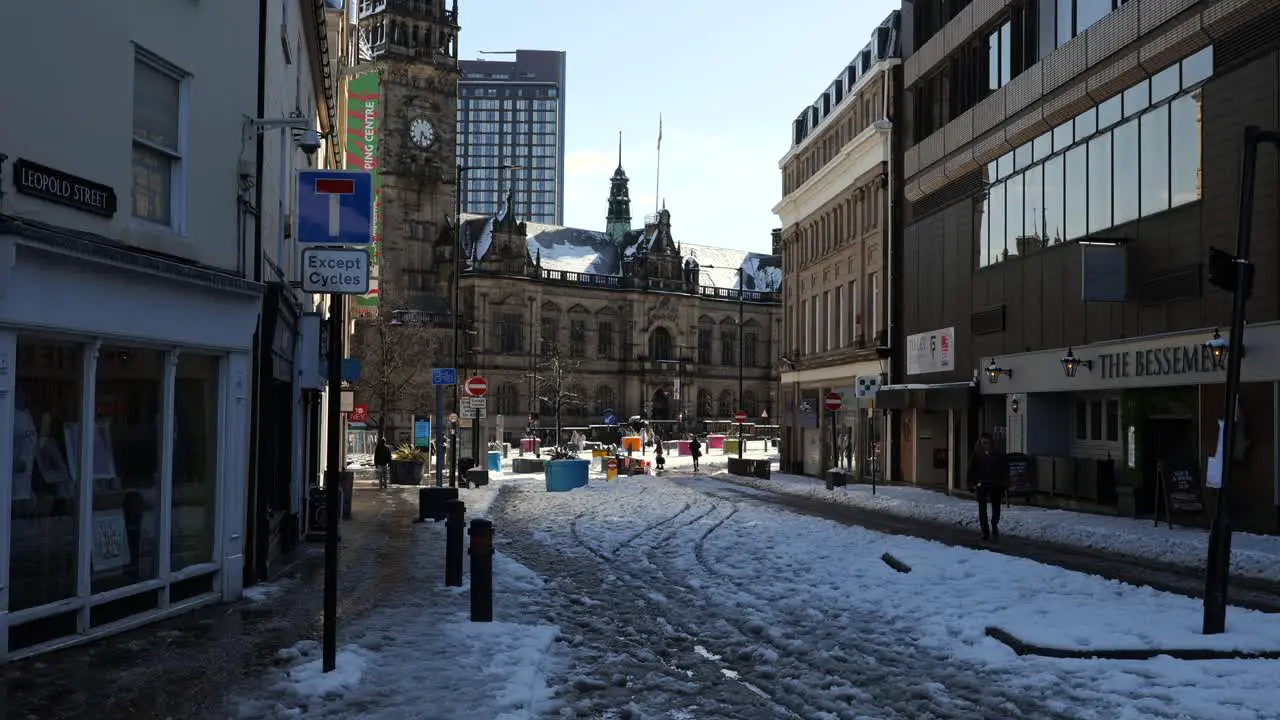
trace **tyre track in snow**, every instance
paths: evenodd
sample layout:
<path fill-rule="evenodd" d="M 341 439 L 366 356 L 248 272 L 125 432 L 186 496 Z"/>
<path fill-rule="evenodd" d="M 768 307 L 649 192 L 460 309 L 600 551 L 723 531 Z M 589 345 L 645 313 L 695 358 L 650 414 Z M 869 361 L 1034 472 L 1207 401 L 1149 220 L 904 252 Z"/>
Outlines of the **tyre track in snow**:
<path fill-rule="evenodd" d="M 877 704 L 906 718 L 925 716 L 962 718 L 983 717 L 1009 717 L 1001 713 L 1015 712 L 1014 717 L 1075 719 L 1079 716 L 1047 705 L 1036 698 L 1027 698 L 1024 691 L 1001 682 L 1003 672 L 965 664 L 967 673 L 946 672 L 943 679 L 922 676 L 922 668 L 934 667 L 942 671 L 955 665 L 955 661 L 927 648 L 907 644 L 911 631 L 896 641 L 912 650 L 902 654 L 901 647 L 885 647 L 876 643 L 874 633 L 869 640 L 854 627 L 829 627 L 823 638 L 806 638 L 817 643 L 835 639 L 831 652 L 820 652 L 810 643 L 790 643 L 772 638 L 767 620 L 741 622 L 722 612 L 719 619 L 748 642 L 767 645 L 776 651 L 780 658 L 790 657 L 799 668 L 816 668 L 832 677 L 871 680 L 879 686 L 901 686 L 904 680 L 915 679 L 920 692 L 909 698 L 912 707 L 897 709 Z M 698 565 L 711 581 L 725 586 L 734 594 L 754 599 L 753 608 L 770 608 L 776 617 L 793 596 L 762 593 L 751 581 L 717 569 L 707 556 L 706 545 L 708 539 L 743 508 L 763 504 L 740 492 L 728 497 L 694 488 L 687 488 L 734 504 L 733 511 L 709 528 L 694 545 L 693 555 Z M 786 701 L 791 690 L 802 695 L 806 688 L 794 686 L 798 683 L 745 671 L 743 676 L 767 689 L 776 700 Z M 1098 698 L 1090 693 L 1079 693 L 1065 686 L 1060 692 L 1085 706 L 1097 705 Z M 669 577 L 685 574 L 677 564 L 678 554 L 668 553 Z M 808 623 L 794 611 L 786 611 L 803 626 Z M 945 686 L 945 695 L 923 690 Z M 813 712 L 833 711 L 814 708 Z M 805 702 L 803 695 L 794 701 Z"/>
<path fill-rule="evenodd" d="M 505 545 L 501 550 L 544 577 L 553 593 L 544 594 L 544 609 L 550 621 L 561 627 L 560 641 L 570 646 L 585 666 L 558 683 L 557 700 L 565 705 L 559 716 L 602 717 L 631 705 L 635 700 L 667 700 L 667 709 L 692 711 L 692 717 L 777 718 L 788 713 L 720 671 L 719 665 L 696 653 L 690 645 L 691 636 L 680 627 L 692 627 L 696 621 L 690 617 L 668 617 L 670 608 L 652 600 L 650 588 L 617 571 L 614 558 L 585 545 L 590 556 L 578 555 L 573 562 L 553 545 L 533 539 Z M 545 517 L 521 517 L 511 501 L 512 492 L 503 490 L 491 510 L 515 536 L 526 530 L 541 532 L 536 523 L 555 522 Z M 595 606 L 608 608 L 607 612 L 594 611 Z"/>

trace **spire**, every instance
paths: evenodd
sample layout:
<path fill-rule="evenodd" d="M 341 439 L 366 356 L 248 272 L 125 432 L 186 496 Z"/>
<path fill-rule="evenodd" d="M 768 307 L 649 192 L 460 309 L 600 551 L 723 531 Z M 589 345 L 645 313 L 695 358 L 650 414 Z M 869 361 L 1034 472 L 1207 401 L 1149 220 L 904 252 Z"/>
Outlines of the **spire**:
<path fill-rule="evenodd" d="M 616 243 L 621 243 L 625 234 L 631 230 L 631 213 L 629 193 L 629 180 L 622 166 L 622 132 L 619 130 L 618 149 L 618 165 L 610 181 L 610 189 L 606 219 L 606 234 L 610 235 Z"/>

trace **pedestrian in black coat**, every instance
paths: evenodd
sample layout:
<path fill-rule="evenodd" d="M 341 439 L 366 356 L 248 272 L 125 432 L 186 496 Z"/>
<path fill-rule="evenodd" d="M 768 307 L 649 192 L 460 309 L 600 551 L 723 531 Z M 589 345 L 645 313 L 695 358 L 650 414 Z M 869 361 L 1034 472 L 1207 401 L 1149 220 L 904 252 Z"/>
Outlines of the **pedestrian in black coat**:
<path fill-rule="evenodd" d="M 389 467 L 392 460 L 392 453 L 384 437 L 379 435 L 375 449 L 374 458 L 374 463 L 377 470 L 377 474 L 380 488 L 387 488 L 389 484 Z"/>
<path fill-rule="evenodd" d="M 967 479 L 970 489 L 976 493 L 979 507 L 979 520 L 984 540 L 990 539 L 999 540 L 998 526 L 1000 519 L 1001 505 L 1007 484 L 1008 476 L 1004 454 L 994 446 L 993 437 L 988 433 L 982 433 L 969 460 Z M 990 523 L 988 519 L 988 506 L 990 506 Z"/>

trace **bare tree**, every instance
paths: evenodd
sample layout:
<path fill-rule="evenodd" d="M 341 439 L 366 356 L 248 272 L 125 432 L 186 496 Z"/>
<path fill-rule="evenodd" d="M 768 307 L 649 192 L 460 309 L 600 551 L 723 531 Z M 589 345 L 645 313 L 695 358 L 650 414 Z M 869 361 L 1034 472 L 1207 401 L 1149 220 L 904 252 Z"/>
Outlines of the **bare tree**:
<path fill-rule="evenodd" d="M 352 355 L 362 361 L 360 378 L 353 389 L 369 406 L 369 414 L 384 437 L 388 428 L 387 416 L 398 411 L 413 411 L 425 406 L 431 390 L 430 369 L 435 358 L 442 350 L 441 332 L 429 318 L 419 317 L 419 313 L 397 313 L 385 308 L 393 307 L 383 303 L 383 308 L 378 314 L 357 319 Z"/>
<path fill-rule="evenodd" d="M 585 402 L 585 398 L 580 394 L 570 389 L 581 366 L 580 362 L 562 357 L 555 343 L 544 345 L 545 351 L 537 364 L 537 371 L 534 376 L 537 398 L 544 406 L 551 409 L 555 417 L 555 447 L 561 446 L 561 422 L 562 410 L 568 406 L 578 405 Z"/>

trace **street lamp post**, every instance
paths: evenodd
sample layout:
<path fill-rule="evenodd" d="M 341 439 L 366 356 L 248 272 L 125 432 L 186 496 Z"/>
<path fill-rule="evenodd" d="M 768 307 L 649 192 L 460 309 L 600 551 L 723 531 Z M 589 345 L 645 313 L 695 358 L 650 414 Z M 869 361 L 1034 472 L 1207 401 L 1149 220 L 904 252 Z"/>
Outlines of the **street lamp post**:
<path fill-rule="evenodd" d="M 452 318 L 454 339 L 453 344 L 453 365 L 456 374 L 461 358 L 461 283 L 463 255 L 462 228 L 463 183 L 466 173 L 476 170 L 519 170 L 525 167 L 511 164 L 488 166 L 465 166 L 460 163 L 456 165 L 454 256 L 454 285 Z M 452 457 L 450 461 L 450 484 L 456 486 L 459 449 L 458 444 L 457 425 L 451 431 Z M 454 387 L 454 404 L 456 412 L 461 413 L 461 385 L 457 382 Z M 473 418 L 473 435 L 478 433 L 479 418 Z M 478 455 L 474 460 L 479 463 Z"/>

